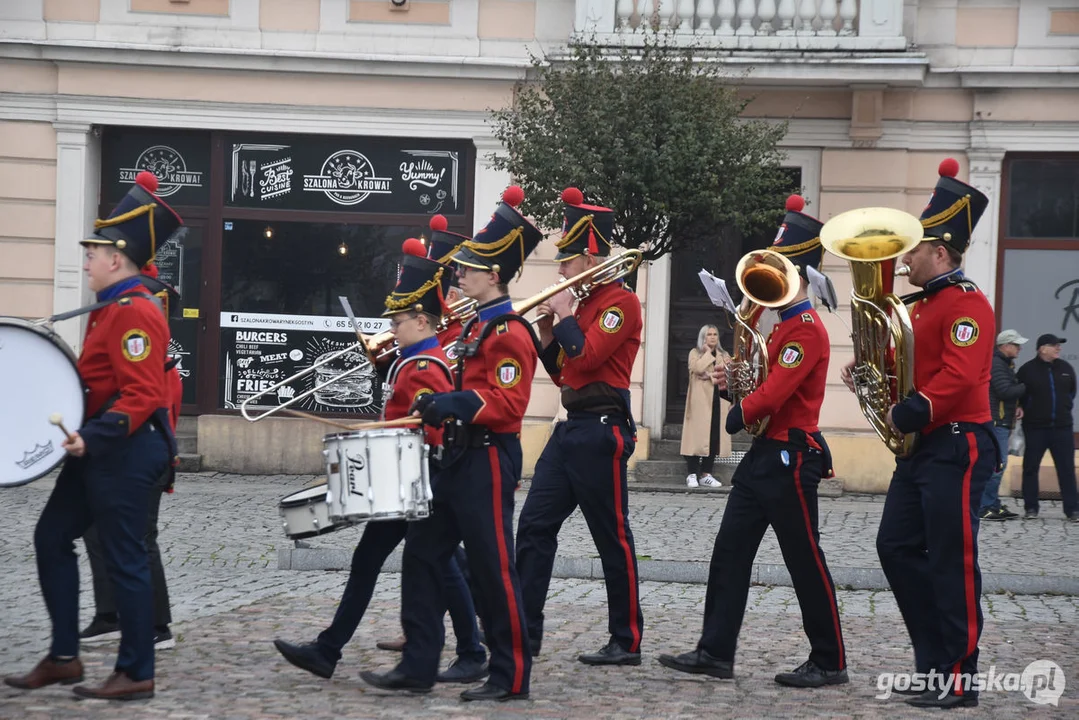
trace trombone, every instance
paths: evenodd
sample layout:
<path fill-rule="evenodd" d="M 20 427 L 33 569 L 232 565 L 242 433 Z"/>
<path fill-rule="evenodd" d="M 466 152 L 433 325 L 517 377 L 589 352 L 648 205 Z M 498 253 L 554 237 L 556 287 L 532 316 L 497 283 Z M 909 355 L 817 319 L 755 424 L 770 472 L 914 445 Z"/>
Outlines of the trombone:
<path fill-rule="evenodd" d="M 563 290 L 570 289 L 579 300 L 586 298 L 595 288 L 622 279 L 635 271 L 643 259 L 642 252 L 634 249 L 613 257 L 571 278 L 562 281 L 525 300 L 514 303 L 513 310 L 518 314 L 524 314 Z M 287 399 L 284 403 L 271 407 L 260 413 L 252 413 L 248 406 L 318 371 L 320 367 L 350 353 L 359 353 L 362 344 L 358 341 L 349 346 L 319 360 L 310 366 L 247 398 L 241 405 L 241 415 L 250 422 L 256 422 L 284 410 L 330 385 L 371 366 L 369 362 L 362 362 L 333 377 Z M 363 347 L 367 352 L 367 357 L 374 357 L 376 361 L 392 356 L 397 351 L 392 332 L 385 331 L 376 335 L 364 338 Z M 450 304 L 448 313 L 441 319 L 437 328 L 439 332 L 455 321 L 465 323 L 475 315 L 478 303 L 469 297 Z"/>

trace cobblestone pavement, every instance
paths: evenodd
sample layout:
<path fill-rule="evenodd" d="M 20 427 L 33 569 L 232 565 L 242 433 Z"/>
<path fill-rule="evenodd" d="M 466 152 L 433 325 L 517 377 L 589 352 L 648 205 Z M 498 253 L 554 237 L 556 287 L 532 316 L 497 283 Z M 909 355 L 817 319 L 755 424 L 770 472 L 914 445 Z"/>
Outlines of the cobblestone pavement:
<path fill-rule="evenodd" d="M 286 544 L 276 511 L 277 501 L 311 479 L 290 477 L 202 477 L 181 479 L 178 493 L 164 500 L 161 539 L 172 596 L 178 647 L 158 654 L 158 698 L 131 707 L 74 699 L 67 687 L 26 693 L 0 687 L 0 718 L 67 718 L 518 717 L 919 717 L 897 699 L 878 700 L 878 673 L 908 671 L 911 657 L 905 632 L 889 592 L 846 591 L 839 595 L 853 683 L 840 688 L 798 692 L 773 685 L 772 674 L 801 663 L 807 650 L 792 589 L 753 587 L 733 683 L 683 676 L 657 665 L 657 653 L 691 649 L 700 627 L 704 586 L 645 582 L 641 590 L 647 625 L 642 668 L 593 669 L 576 663 L 574 654 L 600 646 L 606 639 L 605 595 L 600 581 L 554 580 L 547 613 L 549 632 L 534 672 L 532 701 L 495 707 L 460 704 L 456 688 L 439 686 L 429 697 L 397 697 L 366 687 L 358 677 L 360 670 L 391 667 L 395 656 L 374 649 L 374 640 L 398 634 L 399 575 L 384 574 L 371 608 L 332 682 L 320 680 L 284 664 L 268 642 L 275 637 L 309 641 L 331 617 L 346 573 L 277 571 L 276 549 Z M 1079 597 L 986 595 L 983 599 L 986 623 L 981 645 L 982 671 L 1020 672 L 1035 659 L 1053 660 L 1071 683 L 1058 706 L 1035 706 L 1020 691 L 985 693 L 979 713 L 982 718 L 1079 716 Z M 32 529 L 52 483 L 47 480 L 0 492 L 7 518 L 0 533 L 0 673 L 23 671 L 39 659 L 48 646 L 48 622 L 37 584 L 31 541 Z M 706 559 L 723 505 L 723 498 L 672 495 L 633 495 L 634 519 L 641 554 L 666 559 Z M 1009 572 L 1077 572 L 1069 549 L 1077 530 L 1051 516 L 1060 509 L 1052 506 L 1039 521 L 1008 523 L 982 531 L 983 568 L 997 561 Z M 845 498 L 822 503 L 824 544 L 832 563 L 875 563 L 871 537 L 881 503 L 873 498 Z M 595 554 L 579 516 L 563 530 L 562 553 Z M 85 650 L 88 678 L 95 682 L 108 675 L 115 647 Z M 357 531 L 349 529 L 320 538 L 343 546 L 356 540 Z M 83 561 L 84 606 L 89 600 L 89 573 Z M 774 543 L 761 549 L 780 562 Z"/>

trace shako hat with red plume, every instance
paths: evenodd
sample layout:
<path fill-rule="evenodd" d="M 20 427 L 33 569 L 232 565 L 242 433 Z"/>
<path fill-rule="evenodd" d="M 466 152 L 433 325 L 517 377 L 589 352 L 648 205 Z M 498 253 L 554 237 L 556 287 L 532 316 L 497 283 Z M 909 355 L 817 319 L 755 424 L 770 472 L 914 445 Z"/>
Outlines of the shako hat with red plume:
<path fill-rule="evenodd" d="M 560 261 L 583 255 L 589 255 L 605 257 L 610 255 L 613 230 L 613 210 L 609 208 L 585 203 L 584 196 L 581 190 L 575 187 L 567 187 L 560 196 L 565 204 L 562 237 L 557 244 L 558 252 L 555 259 Z"/>
<path fill-rule="evenodd" d="M 427 257 L 427 250 L 421 240 L 410 238 L 404 241 L 402 248 L 403 255 L 400 265 L 400 271 L 396 285 L 385 301 L 385 311 L 381 315 L 385 317 L 404 312 L 423 312 L 440 318 L 446 310 L 445 298 L 451 285 L 452 269 Z"/>
<path fill-rule="evenodd" d="M 448 264 L 464 242 L 471 239 L 464 235 L 447 231 L 448 222 L 444 215 L 436 214 L 430 220 L 429 225 L 431 233 L 427 249 L 427 257 L 443 264 Z"/>
<path fill-rule="evenodd" d="M 543 238 L 542 232 L 523 216 L 517 208 L 524 199 L 523 189 L 514 184 L 503 191 L 502 198 L 486 226 L 477 232 L 473 238 L 464 242 L 459 250 L 451 259 L 464 266 L 498 273 L 500 282 L 507 283 L 520 271 L 527 258 Z"/>
<path fill-rule="evenodd" d="M 136 176 L 135 184 L 107 218 L 96 220 L 94 224 L 95 232 L 92 236 L 83 240 L 82 245 L 112 245 L 129 257 L 141 271 L 152 261 L 157 250 L 184 224 L 179 215 L 155 194 L 158 186 L 158 179 L 149 171 L 142 171 Z"/>
<path fill-rule="evenodd" d="M 947 158 L 940 163 L 938 170 L 939 177 L 934 191 L 920 217 L 925 233 L 923 241 L 940 240 L 962 254 L 969 245 L 973 230 L 989 203 L 988 197 L 975 188 L 955 178 L 959 169 L 959 162 L 953 158 Z"/>
<path fill-rule="evenodd" d="M 771 248 L 786 256 L 790 261 L 798 267 L 800 273 L 805 275 L 805 268 L 810 266 L 819 271 L 823 258 L 823 249 L 820 239 L 820 231 L 823 226 L 822 222 L 802 212 L 805 206 L 804 197 L 793 193 L 787 198 L 785 206 L 786 213 Z"/>

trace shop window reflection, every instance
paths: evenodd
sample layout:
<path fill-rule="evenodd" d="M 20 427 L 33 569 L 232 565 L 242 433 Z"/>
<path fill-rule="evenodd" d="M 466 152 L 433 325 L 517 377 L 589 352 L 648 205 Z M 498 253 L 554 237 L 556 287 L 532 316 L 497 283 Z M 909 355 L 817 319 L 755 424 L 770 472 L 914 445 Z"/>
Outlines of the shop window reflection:
<path fill-rule="evenodd" d="M 407 237 L 419 237 L 424 227 L 232 220 L 225 223 L 222 265 L 222 308 L 227 311 L 300 315 L 341 316 L 345 314 L 337 297 L 345 295 L 358 316 L 377 317 L 382 313 L 384 299 L 395 283 L 402 244 Z"/>

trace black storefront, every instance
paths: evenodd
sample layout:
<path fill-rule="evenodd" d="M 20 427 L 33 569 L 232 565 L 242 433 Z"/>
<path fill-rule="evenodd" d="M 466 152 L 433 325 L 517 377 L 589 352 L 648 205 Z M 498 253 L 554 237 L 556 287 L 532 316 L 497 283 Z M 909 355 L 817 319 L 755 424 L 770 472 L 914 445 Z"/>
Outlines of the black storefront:
<path fill-rule="evenodd" d="M 138 171 L 149 170 L 159 178 L 158 195 L 183 217 L 187 233 L 158 249 L 159 277 L 180 289 L 182 301 L 171 309 L 172 353 L 181 357 L 185 413 L 235 412 L 245 399 L 357 342 L 338 298 L 346 295 L 366 334 L 389 327 L 380 317 L 384 299 L 395 281 L 402 242 L 409 237 L 426 237 L 430 216 L 445 214 L 451 231 L 472 234 L 475 150 L 471 141 L 426 139 L 182 131 L 109 127 L 103 131 L 100 217 L 105 217 L 130 188 Z M 381 406 L 381 389 L 372 368 L 357 372 L 293 405 L 298 409 L 327 414 L 373 415 Z M 262 397 L 257 405 L 266 409 L 367 360 L 349 352 L 323 365 L 291 388 Z"/>

